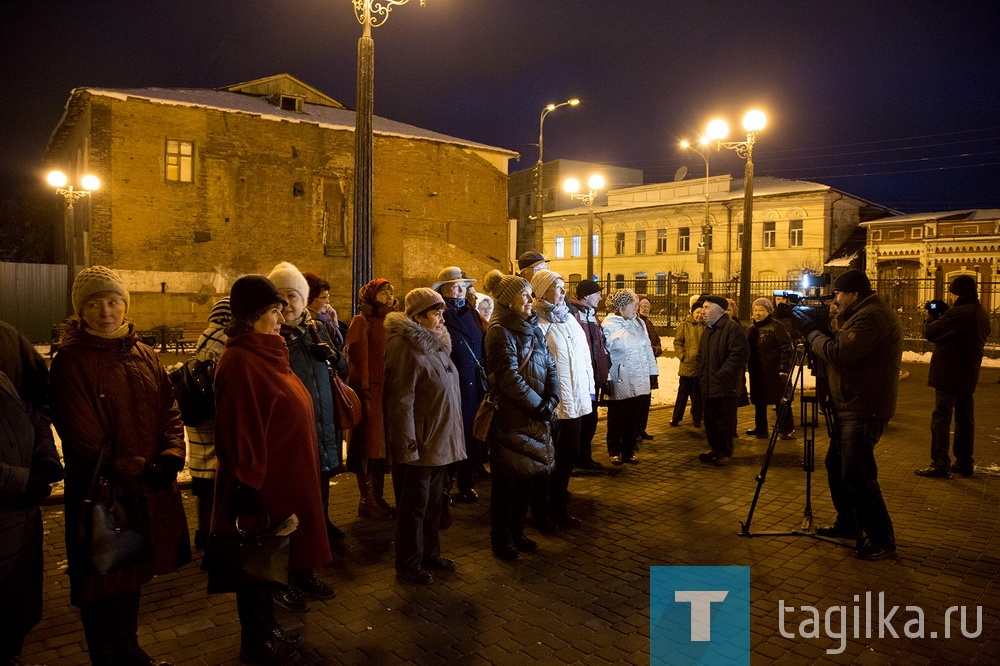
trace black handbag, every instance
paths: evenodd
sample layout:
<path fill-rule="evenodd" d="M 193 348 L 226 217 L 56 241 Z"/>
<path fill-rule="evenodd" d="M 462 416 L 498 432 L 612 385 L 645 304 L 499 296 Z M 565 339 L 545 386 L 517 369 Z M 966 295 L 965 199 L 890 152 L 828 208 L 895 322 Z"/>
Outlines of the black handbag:
<path fill-rule="evenodd" d="M 476 364 L 479 384 L 481 394 L 485 395 L 488 391 L 489 387 L 488 384 L 486 371 L 466 340 L 462 336 L 461 341 L 465 345 Z"/>
<path fill-rule="evenodd" d="M 79 541 L 83 547 L 85 573 L 102 575 L 151 560 L 152 552 L 147 534 L 148 528 L 140 505 L 141 499 L 122 496 L 113 480 L 100 474 L 107 447 L 106 440 L 100 452 L 87 498 L 81 503 L 78 525 Z"/>
<path fill-rule="evenodd" d="M 209 576 L 208 593 L 213 594 L 223 592 L 234 592 L 248 585 L 274 584 L 287 585 L 289 578 L 290 537 L 299 524 L 296 514 L 292 514 L 273 530 L 269 529 L 270 521 L 266 519 L 264 528 L 256 533 L 244 531 L 240 526 L 240 519 L 236 518 L 235 533 L 214 533 L 210 535 L 201 567 Z"/>

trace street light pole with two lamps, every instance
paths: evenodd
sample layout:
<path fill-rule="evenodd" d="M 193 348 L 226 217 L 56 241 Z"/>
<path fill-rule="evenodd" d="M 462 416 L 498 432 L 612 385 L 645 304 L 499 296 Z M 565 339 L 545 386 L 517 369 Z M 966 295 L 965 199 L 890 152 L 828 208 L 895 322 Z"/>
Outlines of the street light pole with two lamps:
<path fill-rule="evenodd" d="M 565 106 L 576 106 L 580 104 L 580 99 L 574 98 L 557 104 L 549 104 L 544 107 L 540 116 L 538 146 L 539 150 L 535 173 L 535 179 L 536 191 L 535 196 L 533 238 L 534 248 L 525 249 L 540 249 L 543 243 L 544 231 L 542 222 L 543 214 L 543 137 L 544 121 L 547 115 L 556 109 Z"/>
<path fill-rule="evenodd" d="M 715 141 L 717 148 L 725 148 L 733 150 L 746 161 L 744 181 L 744 218 L 741 254 L 740 289 L 738 303 L 739 311 L 745 318 L 749 314 L 751 307 L 750 289 L 752 250 L 753 183 L 754 173 L 752 153 L 756 138 L 756 133 L 766 126 L 766 115 L 760 110 L 751 110 L 743 116 L 743 125 L 748 135 L 745 141 L 730 142 L 724 141 L 730 131 L 728 125 L 724 120 L 718 119 L 711 121 L 707 127 L 706 136 L 711 141 Z"/>
<path fill-rule="evenodd" d="M 46 180 L 65 201 L 66 209 L 64 217 L 64 240 L 70 295 L 71 297 L 71 286 L 76 274 L 76 245 L 75 204 L 79 199 L 89 196 L 101 186 L 100 180 L 96 176 L 88 174 L 83 176 L 80 181 L 80 189 L 68 183 L 68 178 L 63 172 L 56 170 L 47 174 Z"/>
<path fill-rule="evenodd" d="M 707 154 L 693 147 L 688 141 L 684 140 L 680 144 L 681 148 L 693 151 L 702 157 L 705 163 L 705 171 L 704 192 L 705 200 L 704 221 L 702 231 L 702 245 L 704 253 L 703 274 L 702 279 L 703 285 L 702 289 L 706 292 L 710 291 L 710 284 L 712 280 L 710 257 L 712 242 L 712 233 L 710 213 L 709 174 L 709 159 Z M 709 145 L 708 137 L 701 137 L 699 142 L 704 148 Z"/>
<path fill-rule="evenodd" d="M 580 193 L 580 182 L 576 179 L 567 179 L 564 183 L 564 189 L 574 199 L 580 200 L 588 209 L 587 259 L 587 272 L 586 279 L 591 281 L 594 277 L 594 221 L 593 204 L 599 190 L 604 189 L 605 181 L 601 175 L 595 174 L 588 179 L 588 193 Z"/>

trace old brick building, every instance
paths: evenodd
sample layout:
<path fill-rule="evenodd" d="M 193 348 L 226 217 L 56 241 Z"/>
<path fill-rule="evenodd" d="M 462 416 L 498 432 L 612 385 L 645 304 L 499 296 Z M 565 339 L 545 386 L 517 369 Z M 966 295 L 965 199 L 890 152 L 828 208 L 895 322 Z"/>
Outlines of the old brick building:
<path fill-rule="evenodd" d="M 93 173 L 102 179 L 103 187 L 79 207 L 71 234 L 57 233 L 56 238 L 68 238 L 60 256 L 70 267 L 71 279 L 82 266 L 102 263 L 122 271 L 133 293 L 131 316 L 141 328 L 202 319 L 210 306 L 242 274 L 266 272 L 281 259 L 326 276 L 333 286 L 333 302 L 345 312 L 350 299 L 354 123 L 354 111 L 287 74 L 217 89 L 74 89 L 46 150 L 46 165 L 73 174 Z M 460 265 L 477 278 L 493 267 L 507 268 L 509 259 L 506 190 L 507 162 L 515 153 L 377 117 L 374 121 L 373 238 L 375 275 L 391 278 L 399 292 L 430 283 L 444 265 Z"/>

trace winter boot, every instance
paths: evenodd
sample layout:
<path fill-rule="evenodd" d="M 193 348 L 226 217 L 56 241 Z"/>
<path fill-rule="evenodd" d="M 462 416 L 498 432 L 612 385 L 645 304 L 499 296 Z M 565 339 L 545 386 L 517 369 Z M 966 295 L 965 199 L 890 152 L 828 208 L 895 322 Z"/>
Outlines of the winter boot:
<path fill-rule="evenodd" d="M 390 520 L 394 517 L 390 514 L 376 501 L 374 487 L 374 475 L 357 473 L 356 476 L 359 488 L 360 498 L 358 512 L 358 517 L 368 518 L 376 520 Z"/>

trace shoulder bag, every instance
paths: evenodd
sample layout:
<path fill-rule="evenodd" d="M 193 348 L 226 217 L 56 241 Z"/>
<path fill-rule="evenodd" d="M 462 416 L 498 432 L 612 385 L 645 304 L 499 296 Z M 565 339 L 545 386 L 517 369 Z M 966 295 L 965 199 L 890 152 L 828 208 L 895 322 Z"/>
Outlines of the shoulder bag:
<path fill-rule="evenodd" d="M 214 533 L 210 535 L 201 568 L 210 574 L 208 589 L 209 594 L 238 591 L 248 584 L 272 584 L 287 585 L 289 578 L 290 536 L 297 528 L 299 522 L 296 515 L 292 514 L 273 530 L 269 529 L 270 521 L 264 513 L 266 521 L 263 529 L 256 533 L 243 530 L 240 526 L 240 517 L 235 520 L 235 533 L 227 534 Z"/>
<path fill-rule="evenodd" d="M 348 430 L 358 425 L 362 418 L 362 406 L 360 400 L 355 391 L 341 379 L 327 357 L 326 362 L 330 379 L 336 425 L 342 430 Z M 314 324 L 309 326 L 315 345 L 325 345 L 320 339 Z"/>
<path fill-rule="evenodd" d="M 495 415 L 499 408 L 499 396 L 494 395 L 492 392 L 487 392 L 478 408 L 474 417 L 472 433 L 474 438 L 481 441 L 486 441 L 488 435 Z M 518 367 L 517 372 L 520 373 L 524 368 L 530 359 L 533 353 L 533 347 L 534 337 L 532 336 L 529 343 L 529 350 L 525 359 Z"/>

